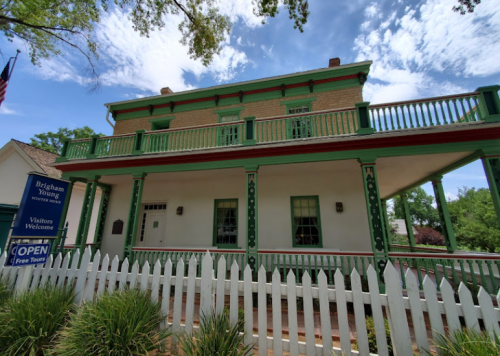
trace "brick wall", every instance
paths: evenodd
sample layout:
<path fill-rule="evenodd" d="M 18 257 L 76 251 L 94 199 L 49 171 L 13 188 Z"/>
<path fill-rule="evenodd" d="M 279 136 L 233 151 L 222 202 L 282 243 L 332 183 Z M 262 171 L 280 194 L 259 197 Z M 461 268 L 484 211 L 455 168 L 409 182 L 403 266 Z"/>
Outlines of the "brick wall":
<path fill-rule="evenodd" d="M 348 107 L 353 107 L 355 103 L 363 102 L 362 91 L 362 87 L 351 88 L 324 92 L 298 96 L 267 100 L 256 102 L 246 103 L 230 106 L 224 106 L 207 109 L 198 110 L 183 112 L 169 114 L 148 116 L 141 118 L 125 120 L 116 122 L 114 131 L 114 135 L 132 133 L 137 130 L 144 129 L 150 131 L 151 128 L 150 119 L 172 116 L 176 117 L 171 122 L 171 128 L 185 127 L 210 124 L 214 124 L 218 122 L 218 114 L 214 114 L 214 110 L 223 109 L 228 109 L 232 107 L 246 107 L 241 113 L 241 118 L 249 116 L 254 116 L 258 118 L 286 115 L 286 106 L 279 103 L 283 101 L 303 99 L 315 96 L 316 100 L 312 102 L 312 110 L 314 111 Z"/>

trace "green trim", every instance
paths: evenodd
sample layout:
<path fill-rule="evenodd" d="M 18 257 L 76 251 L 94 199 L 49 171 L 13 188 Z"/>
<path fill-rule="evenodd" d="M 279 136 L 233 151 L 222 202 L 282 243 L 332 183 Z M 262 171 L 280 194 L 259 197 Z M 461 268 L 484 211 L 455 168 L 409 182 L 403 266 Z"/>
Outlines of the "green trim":
<path fill-rule="evenodd" d="M 386 200 L 382 199 L 381 198 L 382 211 L 383 213 L 384 223 L 386 231 L 386 235 L 387 239 L 386 242 L 389 249 L 390 246 L 389 242 L 390 244 L 389 238 L 391 235 L 391 229 L 388 217 L 387 207 L 387 203 Z"/>
<path fill-rule="evenodd" d="M 289 109 L 293 107 L 302 106 L 308 106 L 309 108 L 309 112 L 313 111 L 312 106 L 312 102 L 317 100 L 317 98 L 315 97 L 309 97 L 311 98 L 307 98 L 292 100 L 284 101 L 280 102 L 281 107 L 282 106 L 286 106 L 286 115 L 289 115 Z"/>
<path fill-rule="evenodd" d="M 498 149 L 500 146 L 500 140 L 489 140 L 485 141 L 460 142 L 454 143 L 411 146 L 401 147 L 377 148 L 358 150 L 341 151 L 304 154 L 281 156 L 263 157 L 244 159 L 178 164 L 134 167 L 67 172 L 71 176 L 85 178 L 96 174 L 103 175 L 114 175 L 172 172 L 220 169 L 243 167 L 247 165 L 258 165 L 260 166 L 325 161 L 357 159 L 364 156 L 371 157 L 395 157 L 458 152 L 471 151 L 475 151 L 483 149 Z"/>
<path fill-rule="evenodd" d="M 409 206 L 408 199 L 406 194 L 401 194 L 400 197 L 403 204 L 403 207 L 405 219 L 405 225 L 407 233 L 408 240 L 411 252 L 415 252 L 415 238 L 413 232 L 413 225 L 411 220 Z"/>
<path fill-rule="evenodd" d="M 58 246 L 61 240 L 66 221 L 68 211 L 71 197 L 73 188 L 73 186 L 75 182 L 73 179 L 70 179 L 70 184 L 69 182 L 63 209 L 61 214 L 61 218 L 58 230 L 57 236 L 53 243 L 52 244 L 51 249 L 51 253 L 55 253 Z"/>
<path fill-rule="evenodd" d="M 104 231 L 109 203 L 111 188 L 107 189 L 101 189 L 101 199 L 99 207 L 99 210 L 97 218 L 96 228 L 94 236 L 94 240 L 93 253 L 97 250 L 101 249 L 102 240 L 103 240 Z"/>
<path fill-rule="evenodd" d="M 256 131 L 255 122 L 256 117 L 255 116 L 251 116 L 249 117 L 245 117 L 244 120 L 244 135 L 243 144 L 244 146 L 255 145 L 256 143 L 255 135 Z"/>
<path fill-rule="evenodd" d="M 239 214 L 239 209 L 238 200 L 239 199 L 236 198 L 232 199 L 215 199 L 214 202 L 214 209 L 213 232 L 213 240 L 212 245 L 217 247 L 224 248 L 239 248 L 238 244 L 239 238 L 238 218 Z M 217 205 L 221 202 L 236 202 L 236 217 L 235 215 L 236 223 L 236 243 L 234 244 L 217 244 Z"/>
<path fill-rule="evenodd" d="M 168 116 L 170 117 L 165 117 L 150 119 L 148 121 L 151 125 L 151 131 L 166 129 L 170 128 L 170 122 L 176 118 L 173 116 Z"/>
<path fill-rule="evenodd" d="M 87 182 L 86 189 L 81 212 L 77 233 L 75 241 L 75 249 L 79 248 L 81 253 L 83 254 L 87 241 L 88 234 L 91 221 L 94 202 L 97 186 L 97 181 L 101 176 L 94 176 L 93 179 Z"/>
<path fill-rule="evenodd" d="M 431 181 L 432 177 L 437 176 L 441 176 L 446 174 L 457 169 L 466 165 L 478 159 L 482 155 L 480 149 L 470 155 L 463 158 L 441 169 L 418 181 L 404 188 L 397 192 L 390 195 L 391 196 L 384 197 L 385 201 L 394 198 L 394 197 L 402 194 L 406 191 L 420 186 Z"/>
<path fill-rule="evenodd" d="M 258 171 L 257 173 L 258 166 L 253 167 L 245 167 L 247 171 L 246 174 L 246 248 L 247 262 L 255 273 L 258 268 Z"/>
<path fill-rule="evenodd" d="M 433 186 L 438 213 L 441 221 L 441 226 L 444 237 L 445 235 L 445 240 L 448 253 L 452 253 L 457 250 L 457 246 L 456 239 L 450 217 L 445 196 L 444 191 L 442 184 L 442 176 L 436 176 L 432 182 Z"/>
<path fill-rule="evenodd" d="M 288 85 L 318 80 L 355 74 L 361 72 L 368 73 L 370 68 L 370 63 L 367 63 L 345 68 L 339 68 L 312 73 L 303 73 L 284 78 L 270 78 L 270 79 L 252 83 L 239 83 L 235 86 L 223 87 L 224 88 L 213 87 L 193 92 L 181 93 L 163 96 L 155 96 L 144 100 L 125 103 L 120 103 L 110 104 L 110 111 L 117 111 L 157 105 L 166 104 L 166 107 L 154 109 L 155 115 L 167 114 L 171 113 L 169 102 L 188 101 L 218 95 L 235 94 L 240 90 L 245 92 L 273 87 L 279 87 L 283 84 Z M 238 96 L 220 99 L 217 106 L 214 100 L 193 103 L 174 107 L 174 113 L 203 109 L 214 108 L 233 105 L 242 105 Z M 336 90 L 361 86 L 358 78 L 343 80 L 314 85 L 314 93 Z M 247 95 L 243 96 L 243 103 L 256 102 L 265 100 L 278 99 L 282 98 L 282 94 L 280 90 Z M 115 121 L 131 119 L 149 116 L 148 108 L 140 111 L 121 114 L 116 115 Z M 293 88 L 286 89 L 285 97 L 291 97 L 302 95 L 310 95 L 310 90 L 308 86 Z"/>
<path fill-rule="evenodd" d="M 491 158 L 487 157 L 483 157 L 482 160 L 483 166 L 490 190 L 490 191 L 499 223 L 500 224 L 500 170 L 500 160 L 496 157 Z"/>
<path fill-rule="evenodd" d="M 242 111 L 246 108 L 244 107 L 239 107 L 237 108 L 230 108 L 226 109 L 214 110 L 214 114 L 218 114 L 218 123 L 219 123 L 223 122 L 221 120 L 223 116 L 235 115 L 239 116 L 237 120 L 234 120 L 234 122 L 240 121 L 241 119 L 241 111 Z"/>
<path fill-rule="evenodd" d="M 315 195 L 316 196 L 291 196 L 290 199 L 291 217 L 292 239 L 293 247 L 308 248 L 323 248 L 322 237 L 322 232 L 321 217 L 319 201 L 319 196 Z M 314 199 L 315 201 L 317 214 L 318 224 L 318 229 L 319 241 L 318 245 L 311 245 L 297 244 L 295 240 L 294 231 L 295 231 L 294 212 L 294 203 L 293 205 L 295 199 Z"/>
<path fill-rule="evenodd" d="M 488 122 L 500 122 L 500 100 L 498 94 L 499 89 L 500 91 L 500 86 L 494 85 L 495 86 L 480 87 L 475 90 L 479 93 L 479 109 L 481 118 Z"/>

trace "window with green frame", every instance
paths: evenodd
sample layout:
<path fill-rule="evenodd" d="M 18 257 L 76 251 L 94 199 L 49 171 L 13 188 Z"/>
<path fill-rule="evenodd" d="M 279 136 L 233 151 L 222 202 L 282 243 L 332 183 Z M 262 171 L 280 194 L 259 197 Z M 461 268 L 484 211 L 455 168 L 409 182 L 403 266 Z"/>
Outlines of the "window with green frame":
<path fill-rule="evenodd" d="M 311 118 L 306 116 L 299 116 L 287 120 L 288 130 L 288 139 L 298 139 L 310 137 L 314 137 L 313 124 Z M 280 104 L 286 106 L 286 111 L 287 115 L 295 115 L 303 113 L 307 113 L 312 111 L 312 102 L 316 100 L 313 96 L 312 98 L 300 99 L 281 102 Z"/>
<path fill-rule="evenodd" d="M 218 146 L 229 146 L 236 145 L 240 144 L 241 139 L 239 130 L 239 126 L 235 125 L 229 125 L 225 126 L 219 127 L 218 132 Z M 218 123 L 228 123 L 233 122 L 240 121 L 240 117 L 241 111 L 245 109 L 244 107 L 237 107 L 239 108 L 234 108 L 215 110 L 214 113 L 219 115 Z"/>
<path fill-rule="evenodd" d="M 300 196 L 296 197 L 291 197 L 292 231 L 293 243 L 293 247 L 322 247 L 321 224 L 320 215 L 319 200 L 319 196 Z"/>
<path fill-rule="evenodd" d="M 214 246 L 230 248 L 238 247 L 238 199 L 221 199 L 219 200 L 215 200 L 214 213 L 214 229 L 213 244 Z"/>

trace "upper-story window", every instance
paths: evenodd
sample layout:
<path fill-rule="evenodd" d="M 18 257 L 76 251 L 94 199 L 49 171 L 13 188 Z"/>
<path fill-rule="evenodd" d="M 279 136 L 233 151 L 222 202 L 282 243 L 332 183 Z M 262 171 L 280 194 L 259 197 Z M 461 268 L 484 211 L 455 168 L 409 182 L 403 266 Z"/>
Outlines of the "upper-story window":
<path fill-rule="evenodd" d="M 219 121 L 222 123 L 230 122 L 235 121 L 239 121 L 239 114 L 235 114 L 221 115 Z"/>
<path fill-rule="evenodd" d="M 175 117 L 166 117 L 162 118 L 150 119 L 149 122 L 151 125 L 151 131 L 161 130 L 168 129 L 170 128 L 171 122 L 174 118 Z"/>
<path fill-rule="evenodd" d="M 310 109 L 310 105 L 299 105 L 297 106 L 293 106 L 288 108 L 288 114 L 295 114 L 308 112 L 312 111 Z"/>
<path fill-rule="evenodd" d="M 242 124 L 235 123 L 234 125 L 225 125 L 218 128 L 217 134 L 218 146 L 229 146 L 241 144 L 242 138 L 242 132 L 240 132 L 242 128 Z M 233 108 L 217 110 L 213 112 L 219 115 L 219 123 L 227 123 L 236 122 L 241 120 L 241 111 L 244 110 L 244 107 L 240 107 L 238 108 Z"/>
<path fill-rule="evenodd" d="M 286 101 L 279 103 L 286 106 L 286 111 L 287 115 L 293 115 L 297 117 L 287 119 L 287 139 L 298 139 L 312 137 L 314 136 L 314 131 L 313 122 L 311 117 L 301 115 L 312 111 L 312 102 L 317 99 L 313 97 L 303 99 Z"/>

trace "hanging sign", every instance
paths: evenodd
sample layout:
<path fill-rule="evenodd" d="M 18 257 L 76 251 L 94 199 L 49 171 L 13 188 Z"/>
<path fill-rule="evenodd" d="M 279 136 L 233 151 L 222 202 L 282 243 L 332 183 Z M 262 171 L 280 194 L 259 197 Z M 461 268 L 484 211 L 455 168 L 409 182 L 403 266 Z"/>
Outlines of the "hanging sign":
<path fill-rule="evenodd" d="M 69 182 L 40 175 L 36 173 L 30 173 L 27 182 L 15 221 L 11 236 L 13 237 L 42 238 L 54 238 L 58 235 L 58 230 L 69 184 Z"/>

